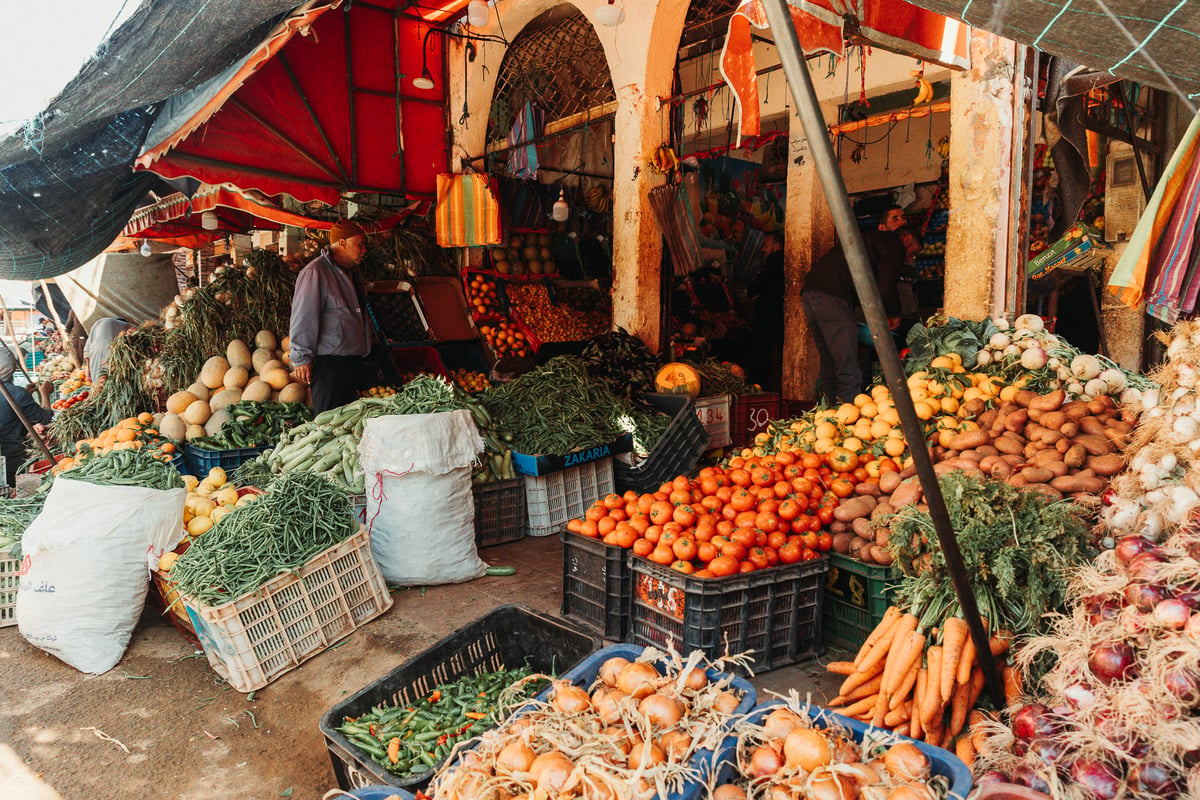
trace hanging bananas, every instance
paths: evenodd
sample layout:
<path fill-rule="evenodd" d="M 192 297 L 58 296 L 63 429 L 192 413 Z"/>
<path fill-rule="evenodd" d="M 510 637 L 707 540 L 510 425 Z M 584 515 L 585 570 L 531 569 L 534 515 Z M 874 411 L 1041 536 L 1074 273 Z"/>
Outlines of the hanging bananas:
<path fill-rule="evenodd" d="M 591 212 L 599 214 L 606 214 L 611 208 L 611 199 L 603 186 L 593 184 L 584 193 L 584 204 Z"/>
<path fill-rule="evenodd" d="M 924 78 L 922 70 L 911 70 L 910 75 L 916 79 L 916 84 L 918 91 L 912 102 L 914 106 L 929 102 L 933 99 L 934 91 L 932 84 Z"/>
<path fill-rule="evenodd" d="M 664 175 L 679 168 L 679 160 L 671 147 L 667 144 L 663 144 L 656 148 L 652 155 L 647 160 L 650 171 L 656 174 Z"/>

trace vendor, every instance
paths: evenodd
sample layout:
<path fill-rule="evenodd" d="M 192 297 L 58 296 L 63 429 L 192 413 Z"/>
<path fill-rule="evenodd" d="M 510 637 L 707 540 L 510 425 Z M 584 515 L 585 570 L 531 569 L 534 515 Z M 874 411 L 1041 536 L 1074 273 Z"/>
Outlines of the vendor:
<path fill-rule="evenodd" d="M 123 319 L 114 317 L 106 317 L 98 320 L 94 323 L 88 336 L 82 354 L 87 361 L 90 380 L 94 383 L 107 372 L 107 363 L 113 341 L 120 335 L 135 326 Z"/>
<path fill-rule="evenodd" d="M 25 440 L 27 432 L 16 412 L 5 398 L 0 398 L 0 453 L 5 459 L 7 486 L 14 486 L 17 470 L 28 458 Z M 16 358 L 9 348 L 0 346 L 0 381 L 30 423 L 39 427 L 51 421 L 54 416 L 49 409 L 39 405 L 27 389 L 16 386 L 12 379 L 17 365 Z"/>
<path fill-rule="evenodd" d="M 294 291 L 290 321 L 290 361 L 295 379 L 310 384 L 312 406 L 316 413 L 343 405 L 356 399 L 361 377 L 367 367 L 365 358 L 372 350 L 371 326 L 366 310 L 366 293 L 354 270 L 366 254 L 366 233 L 352 221 L 337 221 L 331 228 L 329 245 L 298 274 Z"/>

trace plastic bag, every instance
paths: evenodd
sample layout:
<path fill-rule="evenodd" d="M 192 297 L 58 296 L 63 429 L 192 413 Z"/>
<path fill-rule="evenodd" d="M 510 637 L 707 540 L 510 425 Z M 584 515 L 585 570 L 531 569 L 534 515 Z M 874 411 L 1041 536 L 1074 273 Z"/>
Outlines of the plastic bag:
<path fill-rule="evenodd" d="M 25 532 L 16 610 L 19 631 L 26 640 L 84 673 L 100 674 L 114 667 L 122 658 L 144 604 L 152 566 L 156 565 L 162 553 L 173 548 L 183 537 L 182 520 L 186 489 L 163 490 L 124 486 L 103 486 L 61 477 L 54 482 L 41 513 Z"/>

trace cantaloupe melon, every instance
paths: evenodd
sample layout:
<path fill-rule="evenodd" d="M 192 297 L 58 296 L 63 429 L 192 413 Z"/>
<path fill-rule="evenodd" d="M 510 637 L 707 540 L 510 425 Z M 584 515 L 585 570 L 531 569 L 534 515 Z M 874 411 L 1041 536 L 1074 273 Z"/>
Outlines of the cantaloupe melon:
<path fill-rule="evenodd" d="M 232 367 L 242 367 L 248 370 L 252 367 L 251 353 L 247 345 L 239 339 L 234 339 L 227 346 L 226 355 L 228 363 Z"/>
<path fill-rule="evenodd" d="M 187 391 L 191 393 L 196 399 L 207 400 L 211 398 L 211 389 L 198 381 L 188 387 Z"/>
<path fill-rule="evenodd" d="M 689 365 L 678 362 L 673 362 L 665 365 L 658 371 L 655 377 L 655 384 L 658 392 L 667 393 L 698 395 L 701 388 L 700 376 L 697 370 Z"/>
<path fill-rule="evenodd" d="M 255 336 L 255 347 L 273 350 L 277 345 L 277 340 L 275 335 L 271 331 L 265 330 L 259 330 Z"/>
<path fill-rule="evenodd" d="M 197 425 L 202 426 L 208 419 L 211 415 L 211 410 L 208 402 L 203 400 L 195 400 L 189 405 L 181 415 L 182 420 L 189 425 Z"/>
<path fill-rule="evenodd" d="M 286 370 L 280 367 L 265 371 L 261 377 L 266 382 L 275 390 L 281 390 L 290 383 L 290 375 Z"/>
<path fill-rule="evenodd" d="M 263 370 L 263 366 L 273 359 L 273 351 L 263 348 L 257 348 L 252 355 L 252 364 L 254 372 L 261 375 Z"/>
<path fill-rule="evenodd" d="M 279 395 L 280 402 L 289 403 L 298 403 L 305 402 L 307 398 L 307 387 L 303 384 L 295 382 L 288 384 L 280 390 Z"/>
<path fill-rule="evenodd" d="M 213 356 L 206 361 L 202 369 L 199 377 L 199 381 L 211 389 L 217 389 L 223 385 L 223 378 L 230 366 L 228 361 L 222 356 Z"/>
<path fill-rule="evenodd" d="M 284 364 L 280 360 L 272 358 L 263 364 L 258 373 L 261 378 L 268 372 L 274 369 L 284 369 Z"/>
<path fill-rule="evenodd" d="M 241 390 L 237 388 L 226 388 L 214 394 L 208 404 L 214 413 L 223 409 L 241 400 L 242 396 Z"/>
<path fill-rule="evenodd" d="M 220 431 L 222 426 L 232 417 L 227 408 L 223 408 L 214 412 L 205 423 L 204 428 L 209 436 L 215 435 Z"/>
<path fill-rule="evenodd" d="M 199 398 L 189 391 L 184 390 L 173 394 L 168 397 L 166 401 L 166 407 L 167 411 L 178 415 L 185 411 L 190 404 Z"/>
<path fill-rule="evenodd" d="M 184 439 L 186 434 L 186 425 L 178 414 L 173 412 L 167 412 L 159 424 L 160 433 L 167 438 L 177 441 Z"/>
<path fill-rule="evenodd" d="M 243 389 L 241 399 L 245 401 L 266 402 L 268 401 L 272 390 L 271 386 L 261 379 L 254 379 Z"/>
<path fill-rule="evenodd" d="M 281 359 L 286 366 L 290 367 L 291 363 L 290 355 L 290 351 L 283 351 Z"/>
<path fill-rule="evenodd" d="M 290 336 L 284 336 L 279 345 L 281 350 L 288 351 L 290 348 Z"/>
<path fill-rule="evenodd" d="M 223 384 L 225 388 L 241 388 L 247 384 L 249 377 L 249 372 L 247 368 L 242 366 L 231 366 L 223 377 Z"/>
<path fill-rule="evenodd" d="M 186 441 L 191 441 L 208 435 L 203 425 L 197 424 L 189 424 L 186 429 L 185 434 Z"/>

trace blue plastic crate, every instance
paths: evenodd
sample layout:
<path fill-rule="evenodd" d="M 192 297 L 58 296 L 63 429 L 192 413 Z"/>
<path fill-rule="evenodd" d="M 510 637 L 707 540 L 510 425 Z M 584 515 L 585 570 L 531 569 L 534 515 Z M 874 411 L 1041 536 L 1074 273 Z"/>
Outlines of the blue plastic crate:
<path fill-rule="evenodd" d="M 183 454 L 187 469 L 187 473 L 199 476 L 206 475 L 213 467 L 219 467 L 229 472 L 238 468 L 241 464 L 254 458 L 272 447 L 268 446 L 252 447 L 222 450 L 210 450 L 186 444 L 183 447 Z"/>
<path fill-rule="evenodd" d="M 947 778 L 950 787 L 946 800 L 964 800 L 972 788 L 973 780 L 970 769 L 957 757 L 945 749 L 882 729 L 874 729 L 898 742 L 908 742 L 916 745 L 930 761 L 932 773 Z M 849 732 L 856 742 L 861 742 L 868 730 L 873 730 L 872 726 L 857 720 L 848 718 L 820 706 L 809 705 L 801 707 L 816 725 L 837 726 Z M 736 780 L 736 759 L 737 735 L 730 735 L 721 746 L 717 759 L 721 764 L 717 785 Z M 786 705 L 782 699 L 772 699 L 754 707 L 746 719 L 752 723 L 759 723 L 774 708 Z"/>

